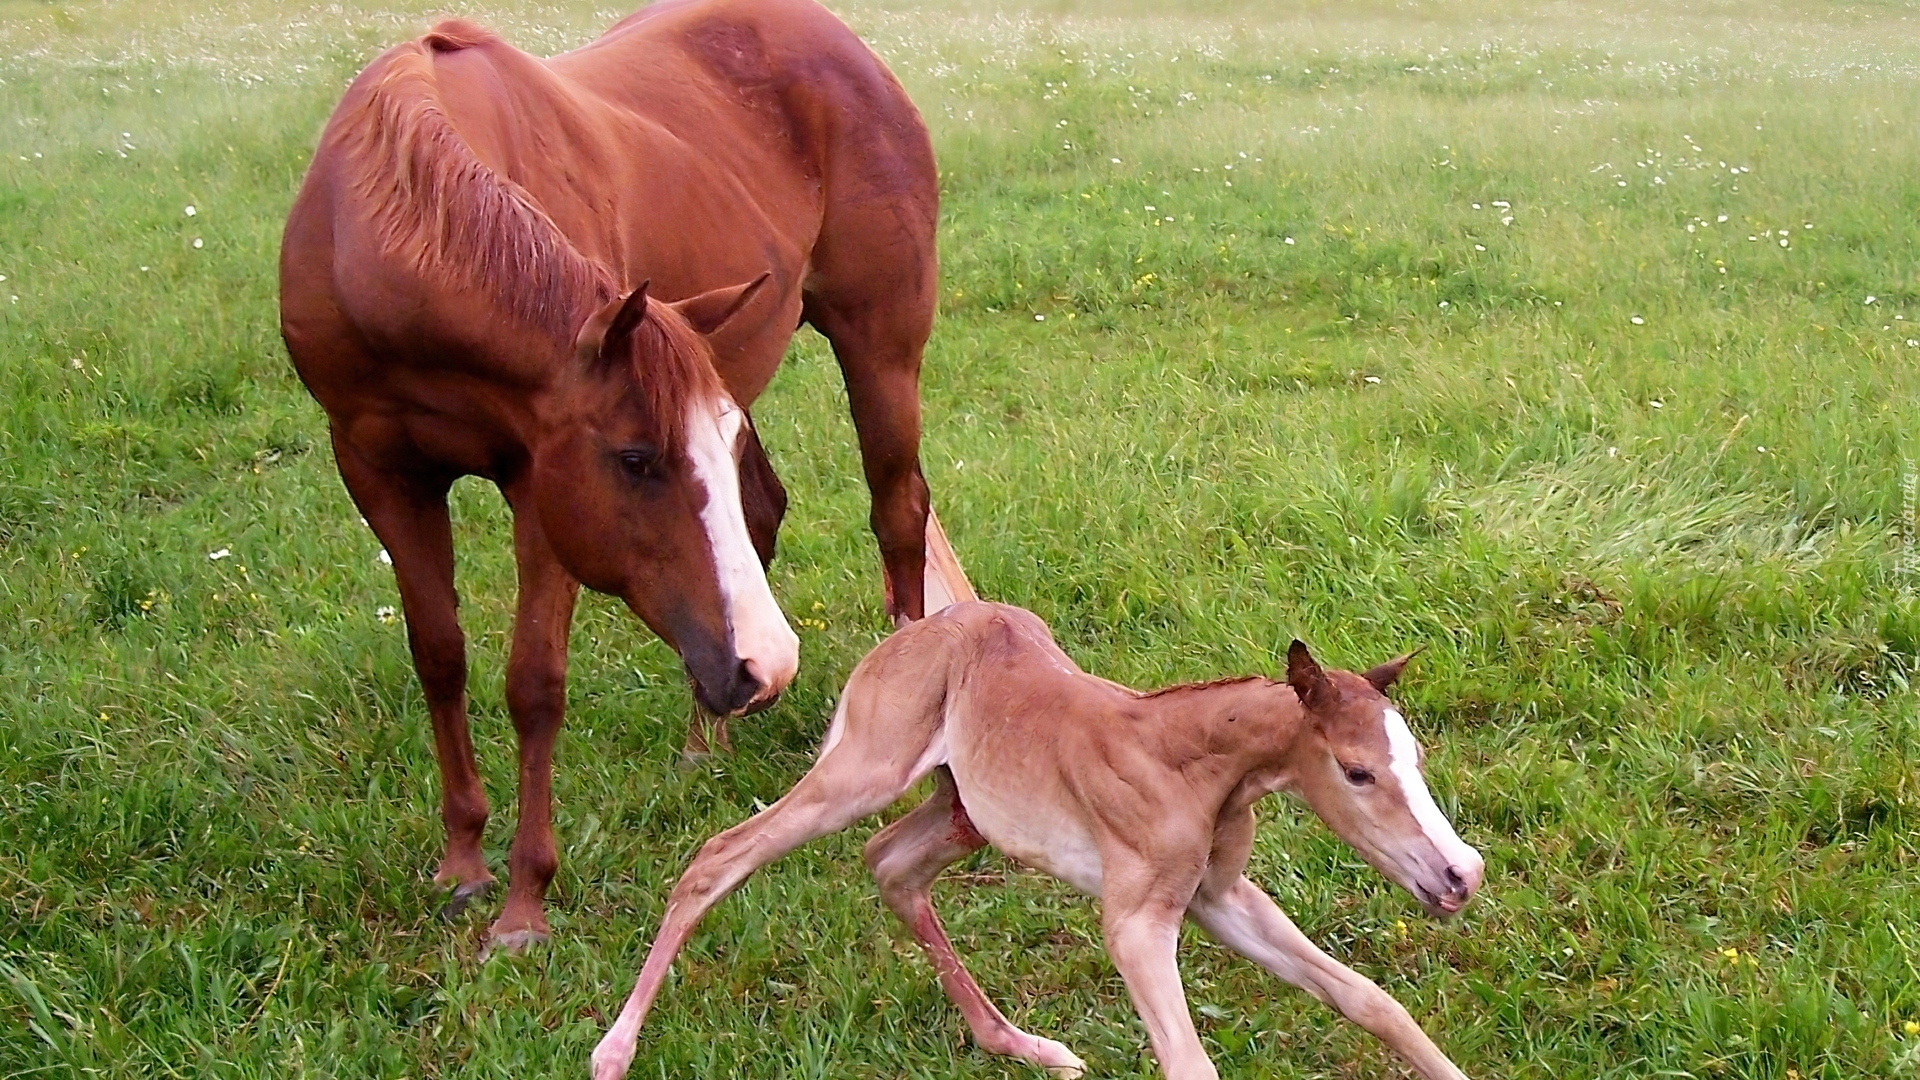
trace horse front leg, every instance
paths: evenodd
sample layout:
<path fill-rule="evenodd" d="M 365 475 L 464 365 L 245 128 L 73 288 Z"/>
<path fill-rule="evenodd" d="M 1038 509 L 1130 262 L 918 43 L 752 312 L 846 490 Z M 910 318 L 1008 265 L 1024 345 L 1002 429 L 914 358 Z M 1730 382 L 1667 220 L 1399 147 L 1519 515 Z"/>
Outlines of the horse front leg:
<path fill-rule="evenodd" d="M 477 771 L 468 727 L 464 638 L 458 619 L 449 513 L 446 498 L 451 483 L 438 478 L 423 479 L 378 468 L 350 444 L 337 429 L 332 432 L 337 466 L 351 497 L 391 559 L 400 596 L 411 654 L 429 711 L 440 778 L 445 847 L 433 881 L 452 892 L 441 913 L 451 919 L 472 899 L 488 890 L 494 881 L 482 855 L 481 843 L 489 807 Z"/>
<path fill-rule="evenodd" d="M 546 939 L 551 931 L 543 911 L 547 890 L 559 864 L 551 817 L 552 752 L 564 717 L 569 631 L 579 585 L 562 567 L 549 546 L 536 516 L 529 507 L 515 512 L 515 551 L 519 582 L 518 604 L 507 674 L 506 699 L 518 739 L 519 772 L 518 781 L 519 818 L 509 854 L 509 893 L 501 914 L 490 930 L 491 948 L 518 949 Z"/>

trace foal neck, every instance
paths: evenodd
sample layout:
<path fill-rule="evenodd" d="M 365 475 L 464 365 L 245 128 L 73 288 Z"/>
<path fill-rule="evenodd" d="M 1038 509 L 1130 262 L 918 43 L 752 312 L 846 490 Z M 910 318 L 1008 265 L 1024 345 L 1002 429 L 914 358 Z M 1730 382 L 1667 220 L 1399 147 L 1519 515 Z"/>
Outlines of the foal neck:
<path fill-rule="evenodd" d="M 1177 769 L 1203 768 L 1235 786 L 1250 775 L 1275 772 L 1284 766 L 1306 714 L 1289 686 L 1255 676 L 1168 687 L 1141 696 L 1140 703 L 1156 711 L 1167 765 Z"/>

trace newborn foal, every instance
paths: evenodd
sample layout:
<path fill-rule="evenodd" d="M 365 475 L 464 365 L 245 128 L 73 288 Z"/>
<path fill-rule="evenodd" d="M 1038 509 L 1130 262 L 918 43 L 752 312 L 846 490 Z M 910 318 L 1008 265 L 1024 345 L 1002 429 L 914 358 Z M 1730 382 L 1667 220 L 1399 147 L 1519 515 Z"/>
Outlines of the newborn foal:
<path fill-rule="evenodd" d="M 1251 805 L 1276 789 L 1296 793 L 1368 862 L 1442 919 L 1462 909 L 1482 879 L 1482 858 L 1458 838 L 1424 787 L 1419 746 L 1384 692 L 1406 665 L 1404 656 L 1361 674 L 1322 670 L 1298 640 L 1290 647 L 1285 684 L 1254 677 L 1140 693 L 1079 671 L 1036 616 L 1019 608 L 975 602 L 958 604 L 896 633 L 867 656 L 851 675 L 816 765 L 774 806 L 708 841 L 671 893 L 658 938 L 614 1027 L 593 1052 L 594 1080 L 616 1080 L 627 1072 L 642 1022 L 676 955 L 704 914 L 751 873 L 804 843 L 882 810 L 929 772 L 937 778 L 931 798 L 872 838 L 864 853 L 884 901 L 927 949 L 940 981 L 982 1047 L 1076 1077 L 1085 1064 L 1061 1043 L 1019 1030 L 983 995 L 953 950 L 930 903 L 930 885 L 943 868 L 987 843 L 1102 900 L 1104 939 L 1168 1076 L 1174 1080 L 1216 1078 L 1189 1017 L 1175 959 L 1180 918 L 1189 917 L 1217 940 L 1327 1003 L 1383 1040 L 1427 1080 L 1464 1077 L 1391 996 L 1315 947 L 1244 873 L 1255 831 Z"/>

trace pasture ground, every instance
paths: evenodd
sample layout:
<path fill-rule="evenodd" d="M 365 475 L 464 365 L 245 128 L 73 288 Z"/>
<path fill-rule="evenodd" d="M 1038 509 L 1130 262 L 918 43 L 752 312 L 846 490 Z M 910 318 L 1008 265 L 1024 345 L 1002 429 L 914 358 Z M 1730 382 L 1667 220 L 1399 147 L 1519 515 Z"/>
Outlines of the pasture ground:
<path fill-rule="evenodd" d="M 1913 436 L 1920 355 L 1920 25 L 1904 3 L 1455 3 L 1060 3 L 1025 10 L 959 3 L 843 9 L 909 88 L 933 128 L 944 178 L 943 309 L 926 366 L 926 467 L 942 515 L 983 594 L 1035 608 L 1089 670 L 1141 685 L 1268 669 L 1293 634 L 1349 667 L 1426 643 L 1403 690 L 1443 806 L 1490 861 L 1487 893 L 1457 924 L 1434 925 L 1299 809 L 1270 802 L 1252 870 L 1316 941 L 1384 984 L 1475 1077 L 1809 1078 L 1911 1075 L 1920 1038 L 1917 739 Z M 320 413 L 291 374 L 275 329 L 278 230 L 319 126 L 349 74 L 438 10 L 427 0 L 309 4 L 0 0 L 0 1051 L 4 1076 L 575 1077 L 629 985 L 671 879 L 703 838 L 778 795 L 807 766 L 845 672 L 883 632 L 876 561 L 837 375 L 820 339 L 804 332 L 757 417 L 794 500 L 773 581 L 804 639 L 802 677 L 779 708 L 736 726 L 737 755 L 690 771 L 676 762 L 688 701 L 671 654 L 604 597 L 582 603 L 559 778 L 555 942 L 521 957 L 477 958 L 496 901 L 447 926 L 425 876 L 440 849 L 433 764 L 390 575 L 334 475 Z M 705 925 L 645 1031 L 636 1076 L 923 1077 L 1029 1075 L 979 1052 L 857 866 L 858 831 L 814 846 L 762 874 Z M 1020 1024 L 1066 1040 L 1103 1076 L 1149 1076 L 1144 1037 L 1101 950 L 1092 905 L 984 854 L 941 887 L 945 913 L 978 976 Z M 1388 1054 L 1308 998 L 1190 934 L 1183 965 L 1204 1037 L 1227 1076 L 1395 1077 Z M 488 852 L 501 865 L 512 818 L 512 737 L 499 692 L 513 585 L 504 510 L 491 489 L 464 483 L 455 505 L 476 735 L 496 814 Z M 539 53 L 579 44 L 623 11 L 508 0 L 450 4 Z"/>

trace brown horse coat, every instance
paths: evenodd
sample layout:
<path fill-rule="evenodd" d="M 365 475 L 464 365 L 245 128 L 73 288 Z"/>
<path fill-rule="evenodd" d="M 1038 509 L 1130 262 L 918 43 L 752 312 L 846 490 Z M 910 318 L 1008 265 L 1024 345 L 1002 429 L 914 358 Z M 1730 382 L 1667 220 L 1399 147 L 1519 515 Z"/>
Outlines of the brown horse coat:
<path fill-rule="evenodd" d="M 579 583 L 618 595 L 681 655 L 700 701 L 721 714 L 769 702 L 793 675 L 798 644 L 767 589 L 763 572 L 785 500 L 744 412 L 770 381 L 795 327 L 806 320 L 830 339 L 846 378 L 885 568 L 889 612 L 900 620 L 922 614 L 928 502 L 918 463 L 918 366 L 934 312 L 936 175 L 924 125 L 890 73 L 840 22 L 809 0 L 677 0 L 643 9 L 580 50 L 542 61 L 458 20 L 380 55 L 352 84 L 328 124 L 286 226 L 281 263 L 282 330 L 297 370 L 328 416 L 342 479 L 393 559 L 415 661 L 433 720 L 448 846 L 436 877 L 463 901 L 492 881 L 478 848 L 487 813 L 466 732 L 464 640 L 456 616 L 446 490 L 463 474 L 494 481 L 513 507 L 520 594 L 506 695 L 521 742 L 521 816 L 510 859 L 513 887 L 494 937 L 513 944 L 545 933 L 542 898 L 557 861 L 548 820 L 550 759 L 564 704 L 567 629 Z"/>

